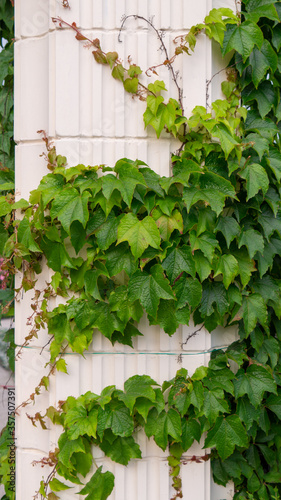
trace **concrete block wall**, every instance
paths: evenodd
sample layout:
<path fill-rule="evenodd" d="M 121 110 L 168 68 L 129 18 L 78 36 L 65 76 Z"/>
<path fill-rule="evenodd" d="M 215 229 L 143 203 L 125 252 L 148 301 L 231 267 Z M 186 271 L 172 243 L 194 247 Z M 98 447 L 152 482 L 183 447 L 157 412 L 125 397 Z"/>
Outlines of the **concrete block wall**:
<path fill-rule="evenodd" d="M 158 141 L 153 132 L 144 130 L 142 116 L 145 105 L 125 93 L 121 84 L 110 77 L 109 68 L 96 64 L 90 51 L 77 41 L 70 29 L 59 29 L 51 20 L 52 16 L 61 17 L 69 23 L 75 22 L 90 37 L 99 38 L 104 50 L 116 50 L 125 62 L 129 55 L 143 70 L 164 60 L 154 33 L 142 20 L 129 19 L 121 36 L 122 43 L 118 42 L 119 29 L 123 15 L 136 14 L 152 19 L 156 27 L 165 30 L 165 42 L 172 55 L 173 39 L 194 24 L 202 21 L 208 12 L 217 4 L 217 0 L 198 0 L 194 2 L 183 0 L 69 0 L 70 9 L 63 8 L 61 0 L 25 0 L 16 2 L 15 85 L 16 192 L 18 198 L 28 198 L 29 192 L 39 184 L 41 177 L 47 173 L 46 162 L 41 155 L 45 147 L 37 130 L 43 130 L 54 141 L 58 153 L 66 155 L 70 166 L 80 163 L 113 165 L 120 157 L 143 160 L 160 175 L 170 175 L 169 157 L 178 145 L 164 134 Z M 32 463 L 39 460 L 55 447 L 60 430 L 51 428 L 47 431 L 33 427 L 26 413 L 31 415 L 71 395 L 76 396 L 88 390 L 99 392 L 107 385 L 114 384 L 121 389 L 125 380 L 135 374 L 148 374 L 159 383 L 172 378 L 180 367 L 186 367 L 191 375 L 198 365 L 208 364 L 209 354 L 205 351 L 232 341 L 236 332 L 215 331 L 211 336 L 202 330 L 181 349 L 180 345 L 194 329 L 193 325 L 181 327 L 171 339 L 156 326 L 150 327 L 145 317 L 141 320 L 140 329 L 145 336 L 134 341 L 134 352 L 128 346 L 112 345 L 96 331 L 91 351 L 84 356 L 66 354 L 69 375 L 61 373 L 51 377 L 50 390 L 39 396 L 33 405 L 21 410 L 17 420 L 17 500 L 30 500 L 38 489 L 41 478 L 48 475 L 48 470 Z M 169 500 L 173 494 L 165 453 L 140 433 L 138 437 L 144 459 L 132 461 L 127 468 L 113 463 L 95 449 L 96 461 L 115 474 L 115 488 L 109 500 Z M 210 42 L 204 35 L 200 35 L 194 55 L 176 59 L 176 68 L 179 72 L 185 111 L 188 116 L 195 105 L 206 105 L 206 81 L 224 64 Z M 16 366 L 17 405 L 26 400 L 44 373 L 49 351 L 40 352 L 48 339 L 48 332 L 42 331 L 37 341 L 24 350 Z M 184 500 L 230 500 L 233 495 L 232 485 L 225 489 L 212 484 L 209 461 L 196 464 L 187 461 L 182 470 Z M 21 345 L 30 328 L 27 324 L 32 296 L 31 290 L 19 299 L 16 306 L 16 343 Z M 161 66 L 158 77 L 166 82 L 169 96 L 177 97 L 177 92 L 167 68 Z M 219 97 L 219 76 L 213 79 L 209 91 L 210 99 Z M 64 500 L 82 498 L 75 495 L 78 489 L 74 488 L 59 495 Z M 186 458 L 206 453 L 197 444 L 186 454 Z M 45 270 L 36 286 L 44 288 L 44 283 L 50 279 L 49 271 Z M 234 0 L 220 0 L 223 5 L 235 8 Z"/>

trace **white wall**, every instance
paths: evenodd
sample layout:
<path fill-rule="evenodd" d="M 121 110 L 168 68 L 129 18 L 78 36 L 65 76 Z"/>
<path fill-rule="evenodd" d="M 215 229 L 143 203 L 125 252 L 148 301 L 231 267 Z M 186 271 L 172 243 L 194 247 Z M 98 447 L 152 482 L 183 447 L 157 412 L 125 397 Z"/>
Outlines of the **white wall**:
<path fill-rule="evenodd" d="M 155 26 L 165 30 L 165 41 L 172 54 L 173 38 L 194 24 L 202 21 L 213 5 L 211 0 L 89 0 L 69 0 L 71 10 L 64 9 L 59 0 L 20 0 L 16 2 L 15 90 L 16 188 L 18 198 L 27 197 L 30 190 L 37 187 L 41 177 L 47 172 L 45 160 L 39 156 L 44 150 L 44 145 L 37 131 L 43 128 L 54 141 L 58 152 L 68 157 L 69 165 L 107 163 L 113 166 L 116 160 L 124 156 L 141 159 L 161 175 L 169 175 L 169 156 L 177 148 L 167 135 L 157 141 L 153 133 L 144 130 L 142 116 L 145 105 L 125 94 L 120 83 L 111 78 L 108 68 L 95 63 L 91 51 L 84 48 L 69 29 L 57 30 L 51 20 L 51 16 L 59 16 L 82 27 L 87 35 L 100 38 L 104 50 L 116 50 L 125 60 L 129 54 L 143 69 L 163 60 L 156 37 L 142 21 L 129 20 L 122 35 L 123 43 L 118 43 L 117 37 L 122 15 L 136 13 L 147 18 L 153 17 Z M 49 472 L 31 464 L 33 460 L 39 460 L 55 447 L 59 429 L 42 430 L 33 426 L 24 413 L 32 414 L 71 395 L 76 396 L 88 390 L 99 393 L 105 385 L 115 384 L 121 389 L 125 380 L 133 374 L 148 374 L 160 383 L 173 377 L 181 366 L 187 368 L 190 374 L 199 366 L 208 362 L 210 355 L 204 352 L 213 346 L 226 345 L 221 331 L 212 337 L 203 330 L 185 345 L 181 363 L 177 358 L 181 352 L 180 345 L 193 330 L 192 325 L 180 328 L 171 339 L 156 326 L 149 327 L 147 320 L 143 317 L 140 327 L 145 336 L 134 341 L 135 350 L 119 345 L 112 347 L 108 340 L 96 333 L 92 349 L 102 353 L 86 354 L 85 359 L 78 355 L 67 355 L 69 376 L 61 373 L 51 377 L 50 391 L 37 398 L 35 405 L 22 410 L 17 420 L 17 499 L 31 500 L 42 476 Z M 166 454 L 140 434 L 143 459 L 132 461 L 127 468 L 104 459 L 99 451 L 94 451 L 98 461 L 115 474 L 115 488 L 110 500 L 169 500 L 173 494 L 170 484 Z M 176 67 L 179 71 L 184 92 L 184 107 L 187 115 L 197 105 L 206 105 L 206 82 L 218 68 L 218 57 L 205 35 L 200 35 L 194 55 L 177 58 Z M 44 366 L 48 358 L 48 352 L 39 353 L 49 336 L 43 331 L 39 339 L 26 349 L 16 366 L 17 405 L 27 398 L 44 373 Z M 182 470 L 184 500 L 230 500 L 232 488 L 224 489 L 211 485 L 209 462 L 195 463 L 189 462 Z M 16 307 L 16 343 L 21 344 L 31 328 L 26 325 L 32 296 L 31 291 L 22 296 Z M 158 76 L 166 81 L 171 96 L 178 97 L 167 68 L 162 67 Z M 74 495 L 76 488 L 60 495 L 62 499 L 83 498 Z M 205 454 L 197 444 L 185 456 Z M 36 286 L 44 288 L 44 282 L 50 278 L 47 269 Z M 214 78 L 211 92 L 218 97 L 218 81 Z M 226 4 L 234 8 L 234 1 L 229 0 Z"/>

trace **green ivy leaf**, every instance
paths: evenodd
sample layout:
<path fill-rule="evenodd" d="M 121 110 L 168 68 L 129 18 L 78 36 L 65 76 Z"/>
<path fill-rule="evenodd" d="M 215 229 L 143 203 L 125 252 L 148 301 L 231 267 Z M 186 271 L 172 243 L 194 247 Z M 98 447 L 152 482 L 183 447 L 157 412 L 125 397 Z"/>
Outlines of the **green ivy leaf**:
<path fill-rule="evenodd" d="M 52 491 L 56 492 L 66 490 L 71 488 L 60 481 L 56 478 L 54 478 L 49 482 L 49 486 Z"/>
<path fill-rule="evenodd" d="M 258 134 L 254 133 L 249 133 L 245 138 L 245 139 L 250 146 L 251 147 L 258 153 L 259 157 L 260 161 L 261 160 L 264 154 L 264 153 L 269 151 L 269 143 L 268 139 L 262 137 Z"/>
<path fill-rule="evenodd" d="M 253 331 L 255 327 L 258 322 L 264 326 L 266 325 L 267 319 L 267 309 L 264 300 L 261 295 L 255 293 L 250 295 L 243 298 L 242 308 L 243 314 L 243 320 L 245 328 L 246 334 L 249 335 Z"/>
<path fill-rule="evenodd" d="M 108 456 L 114 461 L 123 465 L 127 465 L 131 459 L 136 458 L 141 458 L 141 453 L 139 445 L 138 445 L 131 436 L 129 437 L 117 437 L 113 442 L 109 442 L 105 440 L 101 443 L 100 447 L 104 453 Z"/>
<path fill-rule="evenodd" d="M 227 25 L 227 29 L 224 38 L 222 52 L 223 57 L 229 52 L 233 49 L 242 55 L 243 61 L 244 63 L 250 55 L 255 45 L 260 49 L 263 43 L 263 35 L 261 30 L 254 22 L 246 21 L 237 26 L 233 25 Z"/>
<path fill-rule="evenodd" d="M 108 471 L 102 474 L 102 467 L 103 466 L 99 467 L 83 489 L 78 493 L 81 495 L 87 495 L 84 500 L 106 500 L 109 496 L 113 490 L 114 486 L 114 475 Z"/>
<path fill-rule="evenodd" d="M 251 198 L 255 196 L 261 189 L 264 195 L 265 195 L 269 187 L 269 180 L 265 169 L 261 166 L 255 163 L 252 164 L 246 166 L 246 167 L 240 174 L 242 178 L 246 179 L 247 183 L 247 202 Z"/>
<path fill-rule="evenodd" d="M 224 216 L 220 216 L 216 225 L 214 232 L 220 231 L 223 235 L 224 236 L 227 243 L 227 247 L 229 248 L 230 244 L 240 233 L 240 229 L 239 225 L 236 220 L 232 217 L 228 216 L 222 217 Z"/>
<path fill-rule="evenodd" d="M 214 390 L 210 391 L 204 391 L 204 400 L 202 410 L 202 415 L 205 415 L 211 424 L 215 423 L 215 422 L 220 414 L 229 413 L 229 406 L 226 400 L 221 398 L 222 395 L 220 390 L 218 393 Z"/>
<path fill-rule="evenodd" d="M 188 303 L 193 309 L 197 307 L 201 300 L 202 294 L 202 286 L 200 282 L 195 278 L 189 278 L 181 277 L 175 284 L 174 289 L 177 299 L 176 305 L 177 309 L 181 309 L 183 307 Z"/>
<path fill-rule="evenodd" d="M 38 252 L 42 253 L 42 252 L 38 245 L 35 241 L 32 234 L 30 224 L 28 220 L 27 219 L 23 219 L 20 223 L 18 227 L 18 241 L 22 244 L 29 250 L 32 252 Z"/>
<path fill-rule="evenodd" d="M 281 214 L 279 213 L 275 216 L 271 209 L 267 208 L 267 209 L 262 211 L 262 212 L 258 217 L 258 221 L 262 227 L 264 232 L 265 237 L 269 240 L 269 237 L 276 231 L 281 238 Z M 261 249 L 260 252 L 262 253 Z"/>
<path fill-rule="evenodd" d="M 124 216 L 119 225 L 118 230 L 118 238 L 117 245 L 123 241 L 128 241 L 131 248 L 133 254 L 135 258 L 139 258 L 147 247 L 150 245 L 154 248 L 160 248 L 160 234 L 156 224 L 152 217 L 148 216 L 142 220 L 138 220 L 137 216 L 133 214 L 129 213 Z"/>
<path fill-rule="evenodd" d="M 109 303 L 112 311 L 116 312 L 118 317 L 126 324 L 131 318 L 136 321 L 139 321 L 143 314 L 143 309 L 138 301 L 133 303 L 132 303 L 128 294 L 128 288 L 125 286 L 120 286 L 114 289 L 116 290 L 110 294 L 109 299 Z"/>
<path fill-rule="evenodd" d="M 130 208 L 132 199 L 135 188 L 137 185 L 141 185 L 146 186 L 145 180 L 142 174 L 134 164 L 124 158 L 118 161 L 115 166 L 114 169 L 118 174 L 119 179 L 120 183 L 120 191 L 122 195 L 124 200 Z"/>
<path fill-rule="evenodd" d="M 267 399 L 266 403 L 266 407 L 276 414 L 279 420 L 281 419 L 281 396 L 280 394 L 276 395 L 271 394 Z"/>
<path fill-rule="evenodd" d="M 106 221 L 99 228 L 96 232 L 97 241 L 99 246 L 101 250 L 107 250 L 111 244 L 115 242 L 117 238 L 117 230 L 119 225 L 122 220 L 122 215 L 116 217 L 112 211 L 108 217 Z"/>
<path fill-rule="evenodd" d="M 254 421 L 259 421 L 260 415 L 260 411 L 251 404 L 247 396 L 244 398 L 239 398 L 237 404 L 237 413 L 239 417 L 244 424 L 246 428 L 247 432 L 250 429 Z"/>
<path fill-rule="evenodd" d="M 277 393 L 276 387 L 276 383 L 272 375 L 262 366 L 252 364 L 247 368 L 246 373 L 244 370 L 240 369 L 237 374 L 236 379 L 234 381 L 235 399 L 239 398 L 247 394 L 248 397 L 252 405 L 256 408 L 261 404 L 262 399 L 265 392 Z"/>
<path fill-rule="evenodd" d="M 167 241 L 170 237 L 174 230 L 178 230 L 181 234 L 183 231 L 183 222 L 181 213 L 177 210 L 174 210 L 170 216 L 160 213 L 159 215 L 158 210 L 154 210 L 152 214 L 153 219 L 155 220 L 156 224 L 159 229 L 160 235 L 162 239 Z"/>
<path fill-rule="evenodd" d="M 190 238 L 190 242 L 192 253 L 196 250 L 201 250 L 205 256 L 209 261 L 211 264 L 214 254 L 216 248 L 220 248 L 218 242 L 212 233 L 206 232 L 198 236 L 195 232 L 196 231 L 191 231 L 189 236 Z"/>
<path fill-rule="evenodd" d="M 189 417 L 187 421 L 184 417 L 181 422 L 182 422 L 182 432 L 181 445 L 184 451 L 186 451 L 190 448 L 193 443 L 195 438 L 199 443 L 201 436 L 201 431 L 200 424 L 194 419 L 190 418 Z"/>
<path fill-rule="evenodd" d="M 205 257 L 201 251 L 195 251 L 193 256 L 195 261 L 196 271 L 199 276 L 201 282 L 203 282 L 210 274 L 212 270 L 212 266 L 210 264 L 209 260 Z"/>
<path fill-rule="evenodd" d="M 85 227 L 88 220 L 89 215 L 88 210 L 88 198 L 90 197 L 90 193 L 87 191 L 83 192 L 81 196 L 75 188 L 69 187 L 66 188 L 57 195 L 52 203 L 52 206 L 50 212 L 52 219 L 57 218 L 61 222 L 63 227 L 68 234 L 70 234 L 70 226 L 72 222 L 76 220 L 80 221 L 83 227 Z"/>
<path fill-rule="evenodd" d="M 215 272 L 214 277 L 219 276 L 217 275 L 222 274 L 223 278 L 223 282 L 226 289 L 228 289 L 229 285 L 233 281 L 235 277 L 239 272 L 239 266 L 237 261 L 235 257 L 232 255 L 225 254 L 220 257 Z"/>
<path fill-rule="evenodd" d="M 256 100 L 258 107 L 259 113 L 263 119 L 269 113 L 271 109 L 277 105 L 277 96 L 275 92 L 274 87 L 269 80 L 265 80 L 260 84 L 257 89 L 251 87 L 244 90 L 243 95 L 243 100 L 245 104 L 249 103 L 253 100 Z"/>
<path fill-rule="evenodd" d="M 59 437 L 58 443 L 59 449 L 58 458 L 61 463 L 66 467 L 70 469 L 74 468 L 73 464 L 71 463 L 71 459 L 74 453 L 81 452 L 85 453 L 85 447 L 84 442 L 81 436 L 74 440 L 69 440 L 66 431 Z"/>
<path fill-rule="evenodd" d="M 264 248 L 264 240 L 261 234 L 257 231 L 253 229 L 250 229 L 246 230 L 242 230 L 239 240 L 238 248 L 242 248 L 240 247 L 244 245 L 247 247 L 249 254 L 250 258 L 252 259 L 258 251 L 262 253 Z"/>
<path fill-rule="evenodd" d="M 205 448 L 212 447 L 216 447 L 217 450 L 220 457 L 224 460 L 232 454 L 236 446 L 243 447 L 247 447 L 248 443 L 248 438 L 245 430 L 238 416 L 236 415 L 231 415 L 225 418 L 223 417 L 218 417 L 214 426 L 208 433 L 204 445 Z"/>
<path fill-rule="evenodd" d="M 130 251 L 127 243 L 122 243 L 115 247 L 111 247 L 105 252 L 106 266 L 108 270 L 111 277 L 115 276 L 124 270 L 130 278 L 133 273 L 137 271 L 137 265 L 133 256 Z"/>
<path fill-rule="evenodd" d="M 129 78 L 125 79 L 123 83 L 124 87 L 127 92 L 135 94 L 138 90 L 138 86 L 139 82 L 138 78 L 134 77 L 135 78 Z"/>
<path fill-rule="evenodd" d="M 162 265 L 164 270 L 165 270 L 170 281 L 172 283 L 184 272 L 194 277 L 196 272 L 195 265 L 190 247 L 186 245 L 179 248 L 174 248 L 167 252 L 167 257 L 163 261 Z"/>
<path fill-rule="evenodd" d="M 245 17 L 247 20 L 249 19 L 255 23 L 257 23 L 261 17 L 266 17 L 271 20 L 279 22 L 279 19 L 276 8 L 274 4 L 274 0 L 265 0 L 267 1 L 261 0 L 263 1 L 253 2 L 251 1 L 247 3 L 247 13 L 245 13 Z"/>
<path fill-rule="evenodd" d="M 126 437 L 131 436 L 134 428 L 134 423 L 129 410 L 122 401 L 119 401 L 114 399 L 107 403 L 102 411 L 101 407 L 98 411 L 98 415 L 97 432 L 101 440 L 103 439 L 103 434 L 106 429 L 111 429 L 112 433 L 117 436 Z"/>
<path fill-rule="evenodd" d="M 168 412 L 162 411 L 159 416 L 155 408 L 149 412 L 146 425 L 145 426 L 145 431 L 148 437 L 154 436 L 154 439 L 157 445 L 164 451 L 166 450 L 168 443 L 168 436 L 170 436 L 177 442 L 181 441 L 182 428 L 181 430 L 181 419 L 179 413 L 173 409 L 169 409 Z"/>
<path fill-rule="evenodd" d="M 239 271 L 239 273 L 243 287 L 247 285 L 251 278 L 253 272 L 256 271 L 255 264 L 254 266 L 254 262 L 249 256 L 247 250 L 243 249 L 239 250 L 233 251 L 233 255 L 236 259 L 238 263 Z"/>
<path fill-rule="evenodd" d="M 65 417 L 65 423 L 68 428 L 67 433 L 70 440 L 76 439 L 80 436 L 86 435 L 95 438 L 96 436 L 97 423 L 98 415 L 98 409 L 96 408 L 92 409 L 88 414 L 87 410 L 82 406 L 78 405 L 75 407 L 70 409 L 67 413 Z"/>
<path fill-rule="evenodd" d="M 71 269 L 76 269 L 76 267 L 72 260 L 68 254 L 63 243 L 59 243 L 52 241 L 47 238 L 43 238 L 40 243 L 40 246 L 46 257 L 48 262 L 48 266 L 55 271 L 61 272 L 63 266 L 67 267 Z"/>
<path fill-rule="evenodd" d="M 277 68 L 277 56 L 270 43 L 268 40 L 264 40 L 260 50 L 258 50 L 255 46 L 249 57 L 249 62 L 252 67 L 252 76 L 253 82 L 256 88 L 257 88 L 260 82 L 266 74 L 267 70 L 271 69 L 274 73 Z M 268 9 L 268 6 L 265 7 Z M 260 7 L 257 9 L 260 10 Z"/>
<path fill-rule="evenodd" d="M 137 271 L 129 281 L 128 290 L 129 295 L 132 301 L 139 300 L 149 315 L 150 314 L 154 319 L 156 316 L 160 298 L 168 300 L 174 300 L 175 298 L 168 281 L 164 276 L 161 264 L 151 267 L 150 274 L 145 272 Z"/>
<path fill-rule="evenodd" d="M 98 279 L 101 275 L 109 277 L 106 268 L 102 269 L 92 269 L 86 272 L 84 276 L 85 290 L 86 292 L 94 298 L 98 300 L 102 300 L 99 289 L 98 284 Z"/>
<path fill-rule="evenodd" d="M 234 131 L 230 130 L 229 126 L 223 123 L 218 123 L 220 124 L 217 124 L 212 128 L 211 133 L 214 137 L 216 137 L 220 140 L 221 146 L 227 158 L 231 152 L 235 147 L 239 145 L 239 138 L 235 135 Z"/>
<path fill-rule="evenodd" d="M 209 316 L 215 311 L 214 306 L 215 304 L 217 310 L 220 315 L 224 315 L 228 309 L 228 304 L 226 292 L 225 288 L 222 283 L 214 282 L 212 283 L 208 281 L 203 283 L 203 291 L 200 309 L 201 314 L 204 316 Z"/>
<path fill-rule="evenodd" d="M 127 379 L 124 385 L 124 392 L 119 394 L 118 398 L 132 411 L 137 398 L 142 397 L 146 398 L 153 402 L 155 399 L 155 390 L 150 386 L 155 385 L 159 385 L 147 375 L 136 375 Z"/>

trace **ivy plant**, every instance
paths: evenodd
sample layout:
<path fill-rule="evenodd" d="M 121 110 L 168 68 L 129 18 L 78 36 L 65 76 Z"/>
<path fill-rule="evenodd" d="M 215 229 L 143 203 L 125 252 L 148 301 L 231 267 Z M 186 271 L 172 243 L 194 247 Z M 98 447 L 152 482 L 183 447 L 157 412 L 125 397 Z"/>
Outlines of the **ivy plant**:
<path fill-rule="evenodd" d="M 49 171 L 27 201 L 4 196 L 0 198 L 1 231 L 7 270 L 12 273 L 22 270 L 21 290 L 35 289 L 33 305 L 33 326 L 24 344 L 28 344 L 44 325 L 50 336 L 50 371 L 67 371 L 64 352 L 68 349 L 81 354 L 89 348 L 96 328 L 110 341 L 133 346 L 133 338 L 139 335 L 138 322 L 145 312 L 151 325 L 160 325 L 168 335 L 173 335 L 180 324 L 188 325 L 191 314 L 195 325 L 203 325 L 210 333 L 218 326 L 237 325 L 240 339 L 226 349 L 213 352 L 208 367 L 199 367 L 192 376 L 182 369 L 161 387 L 147 375 L 132 377 L 125 382 L 123 391 L 113 386 L 105 387 L 100 395 L 89 392 L 75 399 L 71 396 L 57 408 L 49 407 L 45 415 L 37 414 L 30 419 L 45 428 L 47 418 L 64 428 L 57 446 L 43 462 L 54 467 L 47 481 L 42 480 L 38 494 L 50 500 L 58 498 L 57 492 L 70 487 L 62 479 L 81 485 L 80 494 L 89 499 L 106 500 L 114 487 L 114 476 L 99 466 L 86 484 L 81 482 L 95 465 L 90 447 L 97 446 L 114 461 L 126 465 L 130 459 L 142 457 L 135 439 L 136 430 L 141 429 L 163 450 L 169 449 L 169 462 L 176 498 L 182 498 L 180 471 L 183 454 L 205 434 L 205 445 L 211 452 L 192 459 L 197 461 L 210 459 L 215 482 L 224 485 L 231 479 L 235 486 L 234 500 L 265 500 L 280 498 L 281 488 L 280 420 L 281 410 L 280 344 L 281 340 L 280 275 L 281 228 L 280 205 L 281 156 L 280 145 L 280 92 L 281 2 L 249 0 L 243 3 L 241 15 L 225 8 L 213 9 L 203 21 L 176 39 L 175 52 L 169 57 L 161 33 L 148 21 L 164 48 L 164 65 L 170 67 L 178 93 L 178 99 L 167 98 L 165 83 L 157 78 L 157 67 L 148 68 L 156 79 L 146 87 L 142 82 L 142 69 L 131 61 L 125 67 L 116 52 L 104 52 L 98 39 L 90 40 L 72 23 L 77 39 L 92 44 L 95 61 L 106 66 L 127 92 L 145 101 L 144 126 L 153 128 L 158 138 L 164 130 L 179 140 L 179 148 L 172 158 L 172 176 L 162 178 L 140 160 L 122 158 L 113 166 L 101 165 L 68 167 L 66 158 L 58 154 L 44 133 Z M 202 32 L 219 44 L 223 55 L 233 54 L 222 90 L 225 97 L 206 107 L 196 105 L 190 117 L 185 117 L 181 90 L 173 66 L 174 59 L 196 52 L 197 35 Z M 51 280 L 43 291 L 36 289 L 36 280 L 44 261 L 53 272 Z M 56 294 L 65 297 L 65 302 L 50 311 L 47 300 Z M 49 382 L 45 375 L 23 406 L 34 399 Z M 61 19 L 53 19 L 61 27 L 68 24 Z"/>

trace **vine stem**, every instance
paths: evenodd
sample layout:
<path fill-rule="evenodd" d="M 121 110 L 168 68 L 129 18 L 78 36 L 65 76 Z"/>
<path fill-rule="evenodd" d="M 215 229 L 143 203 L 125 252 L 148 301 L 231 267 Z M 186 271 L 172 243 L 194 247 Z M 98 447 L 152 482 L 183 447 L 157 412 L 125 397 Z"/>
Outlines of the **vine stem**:
<path fill-rule="evenodd" d="M 180 343 L 181 347 L 181 350 L 185 344 L 186 345 L 189 340 L 193 337 L 197 335 L 197 333 L 199 333 L 202 329 L 204 327 L 204 323 L 203 323 L 200 328 L 199 328 L 187 336 L 186 340 L 184 342 Z"/>
<path fill-rule="evenodd" d="M 133 14 L 131 15 L 125 16 L 123 20 L 119 31 L 118 40 L 121 44 L 122 42 L 121 37 L 121 33 L 127 20 L 132 17 L 135 19 L 139 19 L 144 21 L 154 30 L 161 45 L 161 49 L 164 51 L 166 58 L 165 64 L 171 72 L 173 80 L 177 88 L 178 94 L 179 103 L 182 110 L 182 114 L 184 117 L 184 109 L 183 105 L 182 96 L 183 92 L 178 83 L 176 74 L 171 62 L 169 56 L 167 49 L 164 43 L 162 34 L 153 24 L 150 20 L 140 15 Z"/>

